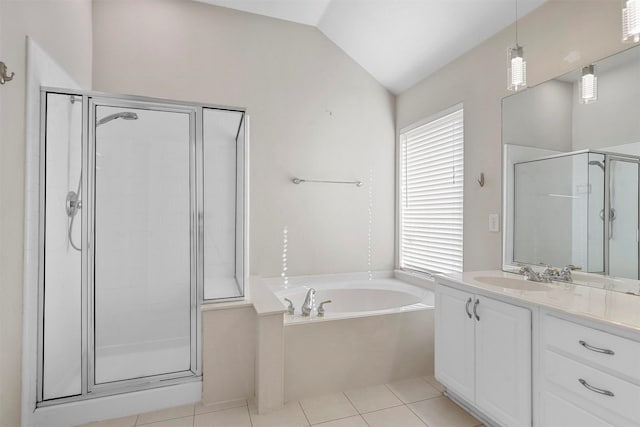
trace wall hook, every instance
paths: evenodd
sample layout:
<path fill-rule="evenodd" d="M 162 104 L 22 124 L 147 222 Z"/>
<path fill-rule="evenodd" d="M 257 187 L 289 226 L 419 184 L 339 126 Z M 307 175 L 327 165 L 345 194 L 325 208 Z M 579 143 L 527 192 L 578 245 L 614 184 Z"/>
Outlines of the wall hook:
<path fill-rule="evenodd" d="M 0 84 L 5 84 L 5 82 L 11 81 L 16 73 L 12 72 L 9 76 L 7 73 L 7 67 L 5 63 L 0 61 Z"/>
<path fill-rule="evenodd" d="M 479 179 L 477 181 L 480 186 L 480 187 L 484 187 L 485 183 L 485 178 L 484 173 L 481 173 Z"/>

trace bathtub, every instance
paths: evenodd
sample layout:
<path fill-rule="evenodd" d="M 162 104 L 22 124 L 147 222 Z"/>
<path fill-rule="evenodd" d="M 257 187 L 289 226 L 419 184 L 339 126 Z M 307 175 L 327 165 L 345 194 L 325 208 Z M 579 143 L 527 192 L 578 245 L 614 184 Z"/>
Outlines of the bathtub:
<path fill-rule="evenodd" d="M 285 298 L 292 300 L 297 314 L 284 316 L 284 344 L 285 348 L 284 381 L 285 400 L 289 401 L 420 376 L 433 374 L 434 295 L 431 290 L 396 280 L 391 274 L 379 275 L 373 280 L 367 280 L 367 274 L 354 275 L 338 275 L 292 278 L 288 287 L 282 287 L 278 279 L 270 281 L 270 288 L 282 302 Z M 309 317 L 301 316 L 300 310 L 309 287 L 316 289 L 316 304 L 329 299 L 333 302 L 325 305 L 325 315 L 319 318 L 314 310 Z"/>
<path fill-rule="evenodd" d="M 380 315 L 432 308 L 434 307 L 434 295 L 432 291 L 391 278 L 378 278 L 373 280 L 363 279 L 330 280 L 326 281 L 310 280 L 294 280 L 295 283 L 286 288 L 280 285 L 273 288 L 274 292 L 283 302 L 285 297 L 292 301 L 296 310 L 295 316 L 285 316 L 285 324 L 294 324 Z M 300 315 L 300 311 L 307 292 L 311 288 L 316 289 L 315 300 L 317 305 L 326 300 L 333 301 L 324 305 L 325 313 L 323 317 L 318 317 L 315 311 L 308 317 Z"/>

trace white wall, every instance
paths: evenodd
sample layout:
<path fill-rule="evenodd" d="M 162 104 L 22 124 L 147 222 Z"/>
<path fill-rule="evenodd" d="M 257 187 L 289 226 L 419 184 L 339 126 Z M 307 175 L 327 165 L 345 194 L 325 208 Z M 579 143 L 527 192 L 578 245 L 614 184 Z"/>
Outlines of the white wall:
<path fill-rule="evenodd" d="M 393 268 L 394 174 L 394 97 L 342 51 L 315 28 L 199 3 L 175 0 L 137 0 L 120 2 L 94 1 L 94 90 L 243 106 L 251 116 L 251 187 L 250 191 L 251 221 L 250 236 L 252 273 L 268 276 L 279 275 L 281 263 L 281 232 L 284 225 L 289 225 L 289 271 L 291 275 L 367 270 L 367 188 L 343 185 L 291 184 L 291 177 L 366 181 L 372 168 L 374 185 L 373 269 Z"/>
<path fill-rule="evenodd" d="M 397 97 L 397 129 L 401 128 L 460 102 L 464 102 L 465 116 L 465 176 L 464 270 L 500 268 L 501 239 L 499 234 L 488 232 L 487 222 L 488 214 L 500 212 L 501 202 L 500 180 L 501 138 L 501 99 L 510 93 L 506 90 L 507 61 L 506 56 L 507 48 L 514 43 L 514 29 L 512 25 Z M 614 0 L 569 1 L 564 0 L 551 0 L 522 19 L 519 24 L 519 39 L 525 50 L 529 85 L 534 85 L 609 55 L 626 47 L 621 43 L 620 14 L 620 3 Z M 481 171 L 486 174 L 486 184 L 482 188 L 475 182 Z"/>
<path fill-rule="evenodd" d="M 26 36 L 30 34 L 79 84 L 88 88 L 91 84 L 91 2 L 87 0 L 1 0 L 0 5 L 0 57 L 16 75 L 13 81 L 0 87 L 0 186 L 0 344 L 0 355 L 0 425 L 14 426 L 20 423 L 20 393 L 22 313 L 23 241 L 24 203 L 25 132 Z"/>

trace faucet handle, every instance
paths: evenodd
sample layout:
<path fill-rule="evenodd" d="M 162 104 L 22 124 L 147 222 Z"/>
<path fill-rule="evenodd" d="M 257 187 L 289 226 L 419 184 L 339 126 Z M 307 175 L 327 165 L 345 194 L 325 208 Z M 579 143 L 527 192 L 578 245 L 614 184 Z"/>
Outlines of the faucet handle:
<path fill-rule="evenodd" d="M 531 267 L 527 265 L 522 265 L 519 270 L 519 274 L 523 275 L 523 274 L 532 272 L 533 271 Z"/>
<path fill-rule="evenodd" d="M 288 304 L 287 311 L 289 315 L 294 315 L 295 311 L 295 308 L 292 301 L 290 299 L 286 298 L 283 299 L 287 302 L 288 302 Z"/>
<path fill-rule="evenodd" d="M 328 300 L 321 302 L 317 309 L 317 315 L 321 317 L 324 316 L 325 311 L 324 306 L 324 304 L 331 303 L 332 303 L 332 300 Z"/>

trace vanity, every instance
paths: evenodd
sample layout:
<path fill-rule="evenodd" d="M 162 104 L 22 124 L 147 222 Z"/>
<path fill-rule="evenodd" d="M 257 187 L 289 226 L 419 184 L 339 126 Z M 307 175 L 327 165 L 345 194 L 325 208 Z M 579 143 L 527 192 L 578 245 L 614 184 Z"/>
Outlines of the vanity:
<path fill-rule="evenodd" d="M 513 427 L 640 426 L 640 119 L 640 46 L 636 46 L 502 99 L 503 184 L 502 271 L 482 271 L 436 277 L 435 348 L 435 377 L 446 386 L 448 395 L 488 424 Z M 592 81 L 596 96 L 584 99 L 583 85 Z M 549 284 L 535 281 L 554 279 Z"/>
<path fill-rule="evenodd" d="M 540 283 L 525 281 L 520 275 L 499 271 L 467 272 L 457 276 L 441 276 L 436 279 L 435 356 L 435 376 L 445 386 L 449 396 L 491 425 L 548 427 L 563 426 L 640 426 L 640 296 L 576 284 L 558 282 Z"/>

